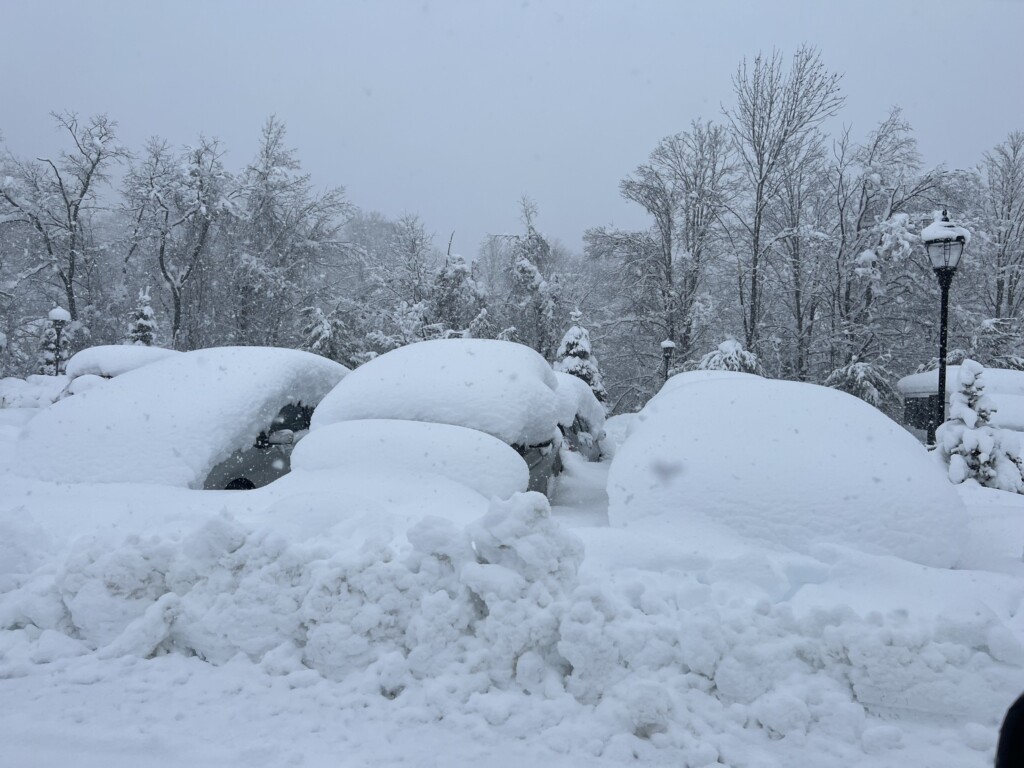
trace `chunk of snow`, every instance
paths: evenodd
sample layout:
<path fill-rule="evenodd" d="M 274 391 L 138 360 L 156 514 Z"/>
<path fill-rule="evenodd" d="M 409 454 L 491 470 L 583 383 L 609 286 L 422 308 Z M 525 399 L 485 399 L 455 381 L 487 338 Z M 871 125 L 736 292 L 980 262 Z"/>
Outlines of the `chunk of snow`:
<path fill-rule="evenodd" d="M 69 377 L 74 378 L 88 374 L 110 378 L 114 377 L 165 358 L 181 354 L 175 350 L 139 345 L 101 345 L 84 349 L 73 355 L 67 362 L 66 372 Z"/>
<path fill-rule="evenodd" d="M 34 478 L 70 482 L 140 482 L 199 487 L 211 468 L 234 451 L 252 444 L 284 405 L 297 402 L 315 404 L 346 374 L 347 368 L 322 357 L 295 350 L 254 347 L 229 347 L 200 350 L 174 355 L 124 374 L 104 384 L 59 402 L 41 412 L 22 432 L 16 447 L 14 470 Z"/>
<path fill-rule="evenodd" d="M 931 566 L 947 567 L 956 563 L 966 524 L 964 506 L 936 463 L 910 434 L 863 401 L 833 389 L 795 382 L 767 380 L 751 375 L 699 379 L 683 373 L 669 391 L 654 398 L 638 416 L 633 430 L 616 455 L 609 474 L 609 519 L 613 526 L 666 526 L 666 536 L 685 536 L 687 528 L 709 520 L 765 545 L 812 553 L 822 543 L 841 544 L 877 553 L 886 553 Z"/>
<path fill-rule="evenodd" d="M 434 473 L 464 484 L 487 497 L 509 498 L 513 493 L 526 491 L 529 480 L 528 468 L 522 457 L 505 443 L 483 432 L 453 425 L 393 420 L 357 420 L 335 423 L 312 432 L 296 445 L 291 459 L 293 470 L 352 469 L 365 466 L 391 471 L 409 471 Z"/>
<path fill-rule="evenodd" d="M 597 399 L 589 385 L 578 377 L 568 373 L 556 371 L 555 375 L 558 381 L 559 411 L 558 423 L 567 428 L 572 425 L 577 415 L 586 421 L 592 435 L 598 440 L 602 438 L 605 421 L 605 409 Z"/>
<path fill-rule="evenodd" d="M 314 411 L 312 426 L 314 430 L 334 422 L 361 419 L 393 419 L 451 424 L 484 431 L 509 444 L 540 444 L 552 439 L 557 429 L 560 401 L 556 392 L 558 384 L 554 372 L 542 356 L 524 345 L 504 341 L 480 339 L 447 339 L 420 342 L 393 350 L 362 365 L 345 378 Z"/>
<path fill-rule="evenodd" d="M 53 322 L 62 322 L 66 323 L 71 321 L 71 314 L 65 309 L 58 306 L 49 311 L 48 316 L 49 320 Z"/>

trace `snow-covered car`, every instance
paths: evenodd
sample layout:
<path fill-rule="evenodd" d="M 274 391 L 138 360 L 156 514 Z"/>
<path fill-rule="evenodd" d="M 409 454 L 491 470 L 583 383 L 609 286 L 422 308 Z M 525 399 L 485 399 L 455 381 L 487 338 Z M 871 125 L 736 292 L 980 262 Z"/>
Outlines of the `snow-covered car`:
<path fill-rule="evenodd" d="M 735 372 L 697 371 L 674 375 L 634 419 L 622 445 L 616 451 L 608 474 L 609 520 L 613 527 L 677 529 L 681 538 L 709 523 L 748 540 L 805 553 L 817 553 L 823 545 L 847 547 L 875 554 L 888 554 L 929 566 L 948 567 L 957 561 L 967 522 L 963 505 L 937 462 L 906 430 L 864 401 L 835 389 Z"/>
<path fill-rule="evenodd" d="M 176 354 L 135 369 L 42 410 L 21 433 L 15 451 L 14 471 L 27 477 L 72 483 L 133 482 L 200 488 L 248 488 L 262 486 L 288 472 L 290 448 L 307 427 L 312 408 L 349 372 L 344 366 L 311 353 L 287 349 L 256 347 L 223 347 Z"/>
<path fill-rule="evenodd" d="M 559 453 L 563 429 L 571 428 L 583 408 L 585 418 L 598 422 L 585 396 L 573 385 L 560 390 L 560 379 L 543 357 L 528 347 L 507 341 L 479 339 L 447 339 L 426 341 L 399 348 L 374 359 L 353 371 L 317 407 L 312 418 L 313 431 L 335 422 L 369 419 L 418 421 L 454 425 L 486 432 L 515 449 L 529 466 L 529 489 L 547 493 L 549 482 L 561 469 Z M 598 424 L 593 429 L 603 430 L 603 410 Z"/>
<path fill-rule="evenodd" d="M 572 414 L 572 422 L 566 426 L 561 418 L 560 425 L 565 443 L 570 450 L 578 452 L 589 461 L 599 461 L 603 455 L 602 442 L 604 435 L 605 412 L 604 407 L 597 399 L 589 385 L 578 377 L 567 373 L 555 371 L 558 382 L 558 393 L 563 402 L 563 414 Z"/>

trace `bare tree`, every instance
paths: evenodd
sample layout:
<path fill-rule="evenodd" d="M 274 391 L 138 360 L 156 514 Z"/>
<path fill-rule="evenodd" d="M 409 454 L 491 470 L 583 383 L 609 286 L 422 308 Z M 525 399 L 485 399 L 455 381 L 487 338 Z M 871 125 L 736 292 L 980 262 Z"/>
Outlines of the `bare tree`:
<path fill-rule="evenodd" d="M 737 260 L 737 274 L 746 348 L 757 354 L 760 343 L 765 299 L 763 292 L 766 265 L 776 232 L 766 231 L 766 215 L 770 204 L 779 195 L 788 171 L 801 163 L 801 158 L 814 148 L 817 130 L 823 121 L 837 113 L 845 100 L 839 93 L 839 75 L 827 72 L 815 48 L 804 46 L 796 52 L 787 72 L 780 53 L 775 50 L 771 56 L 758 55 L 751 66 L 745 61 L 740 64 L 733 80 L 736 105 L 725 111 L 730 127 L 730 133 L 747 189 L 740 202 L 731 208 L 736 231 L 731 237 Z"/>
<path fill-rule="evenodd" d="M 233 193 L 229 179 L 221 163 L 221 151 L 216 141 L 201 136 L 196 146 L 186 148 L 181 155 L 174 154 L 165 142 L 154 138 L 147 145 L 142 161 L 131 168 L 124 183 L 125 208 L 133 223 L 125 264 L 141 249 L 152 254 L 171 299 L 171 343 L 176 348 L 181 346 L 184 293 L 209 250 L 212 226 L 217 218 L 230 210 Z"/>
<path fill-rule="evenodd" d="M 1009 134 L 1006 140 L 986 153 L 981 167 L 984 175 L 984 211 L 987 221 L 987 248 L 991 262 L 986 272 L 995 275 L 987 298 L 993 317 L 998 319 L 1021 318 L 1024 301 L 1024 216 L 1024 131 L 1014 131 Z"/>
<path fill-rule="evenodd" d="M 6 209 L 2 221 L 27 226 L 34 232 L 41 251 L 37 269 L 41 272 L 48 271 L 55 275 L 64 294 L 72 321 L 79 318 L 78 290 L 81 271 L 90 255 L 89 250 L 91 218 L 98 207 L 97 188 L 108 180 L 109 165 L 127 158 L 129 153 L 117 143 L 116 124 L 105 115 L 96 115 L 83 124 L 74 112 L 52 113 L 58 127 L 71 140 L 71 150 L 61 152 L 57 159 L 39 158 L 33 161 L 22 160 L 6 154 L 7 176 L 0 176 L 0 202 Z"/>

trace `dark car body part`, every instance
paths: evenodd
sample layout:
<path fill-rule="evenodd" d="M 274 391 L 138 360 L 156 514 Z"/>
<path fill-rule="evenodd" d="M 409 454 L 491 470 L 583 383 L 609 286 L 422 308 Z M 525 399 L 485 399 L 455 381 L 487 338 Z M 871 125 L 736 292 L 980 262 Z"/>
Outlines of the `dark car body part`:
<path fill-rule="evenodd" d="M 236 451 L 212 469 L 204 482 L 204 490 L 249 490 L 267 485 L 290 471 L 290 455 L 295 443 L 308 431 L 313 408 L 299 403 L 285 405 L 274 418 L 267 429 L 259 433 L 253 445 Z"/>
<path fill-rule="evenodd" d="M 523 458 L 529 468 L 529 479 L 528 490 L 548 494 L 551 480 L 563 470 L 559 454 L 559 446 L 556 440 L 552 439 L 544 443 L 526 446 L 516 444 L 512 446 Z"/>
<path fill-rule="evenodd" d="M 599 439 L 593 435 L 591 426 L 583 417 L 576 415 L 573 424 L 567 429 L 562 427 L 562 433 L 569 450 L 578 452 L 589 461 L 593 462 L 600 461 L 602 455 L 602 451 Z"/>

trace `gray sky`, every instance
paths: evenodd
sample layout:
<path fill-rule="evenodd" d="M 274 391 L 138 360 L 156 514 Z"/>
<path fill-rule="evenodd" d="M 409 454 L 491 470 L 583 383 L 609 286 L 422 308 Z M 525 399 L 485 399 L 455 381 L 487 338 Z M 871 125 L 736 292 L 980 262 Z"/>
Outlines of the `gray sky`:
<path fill-rule="evenodd" d="M 842 74 L 847 104 L 840 118 L 861 138 L 898 103 L 913 126 L 926 163 L 967 167 L 1014 129 L 1024 129 L 1024 0 L 808 0 L 773 0 L 506 2 L 495 0 L 264 2 L 234 0 L 116 1 L 0 0 L 0 132 L 15 155 L 51 154 L 60 146 L 47 113 L 68 108 L 84 115 L 106 112 L 119 122 L 122 141 L 137 150 L 151 134 L 181 145 L 202 132 L 225 142 L 228 167 L 238 169 L 252 156 L 264 118 L 274 112 L 288 124 L 290 141 L 319 186 L 344 185 L 355 205 L 387 214 L 419 213 L 442 248 L 455 230 L 454 250 L 472 256 L 485 234 L 519 230 L 517 201 L 524 192 L 538 202 L 540 230 L 579 250 L 584 229 L 594 225 L 640 226 L 643 216 L 618 196 L 618 181 L 644 160 L 660 137 L 685 129 L 696 117 L 717 119 L 732 100 L 730 79 L 741 59 L 778 47 L 787 57 L 803 42 L 819 47 L 827 67 Z"/>

